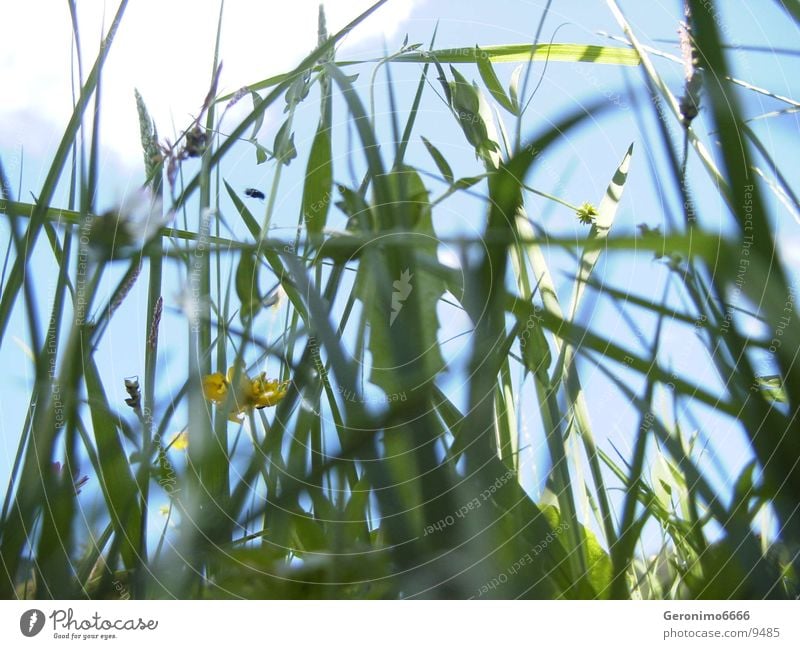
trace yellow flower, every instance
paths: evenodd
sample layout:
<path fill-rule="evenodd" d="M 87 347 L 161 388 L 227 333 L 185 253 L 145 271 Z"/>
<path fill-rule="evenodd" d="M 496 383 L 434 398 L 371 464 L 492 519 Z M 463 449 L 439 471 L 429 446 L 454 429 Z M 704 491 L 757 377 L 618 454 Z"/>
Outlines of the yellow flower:
<path fill-rule="evenodd" d="M 227 393 L 227 387 L 225 378 L 221 373 L 217 372 L 206 376 L 203 379 L 203 389 L 204 395 L 207 399 L 216 403 L 222 403 L 224 400 Z"/>
<path fill-rule="evenodd" d="M 288 389 L 289 381 L 281 381 L 274 379 L 267 379 L 264 371 L 254 378 L 247 377 L 244 367 L 240 367 L 237 385 L 233 386 L 236 371 L 236 367 L 230 367 L 225 377 L 219 372 L 207 375 L 203 379 L 203 391 L 206 399 L 220 405 L 224 405 L 232 388 L 232 405 L 228 420 L 240 422 L 244 419 L 244 413 L 253 409 L 274 406 L 284 397 Z"/>
<path fill-rule="evenodd" d="M 578 219 L 582 224 L 594 224 L 598 213 L 596 208 L 590 202 L 584 202 L 582 206 L 576 212 Z"/>
<path fill-rule="evenodd" d="M 170 443 L 168 447 L 174 450 L 186 450 L 189 444 L 188 433 L 187 429 L 175 434 Z"/>

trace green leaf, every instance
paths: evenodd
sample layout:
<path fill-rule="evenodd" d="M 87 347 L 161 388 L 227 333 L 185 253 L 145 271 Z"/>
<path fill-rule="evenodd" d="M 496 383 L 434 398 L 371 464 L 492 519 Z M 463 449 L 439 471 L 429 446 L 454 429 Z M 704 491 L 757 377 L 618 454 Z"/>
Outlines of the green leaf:
<path fill-rule="evenodd" d="M 452 170 L 448 162 L 437 148 L 427 139 L 423 136 L 421 136 L 422 141 L 433 159 L 437 167 L 444 178 L 448 183 L 453 184 L 454 178 Z"/>
<path fill-rule="evenodd" d="M 532 315 L 524 322 L 519 322 L 522 328 L 519 335 L 520 347 L 525 370 L 544 380 L 546 386 L 548 380 L 547 374 L 552 361 L 551 353 L 541 325 L 536 322 Z"/>
<path fill-rule="evenodd" d="M 369 542 L 369 529 L 367 524 L 366 515 L 370 491 L 370 484 L 365 472 L 352 489 L 350 497 L 345 507 L 344 516 L 346 523 L 347 536 L 353 541 L 363 541 L 365 544 Z"/>
<path fill-rule="evenodd" d="M 138 562 L 137 556 L 141 515 L 137 498 L 138 489 L 120 439 L 115 419 L 111 412 L 94 359 L 89 358 L 84 361 L 84 373 L 88 400 L 96 443 L 97 455 L 101 470 L 98 479 L 115 532 L 116 538 L 121 545 L 120 552 L 126 567 L 131 568 Z"/>
<path fill-rule="evenodd" d="M 396 154 L 393 167 L 399 167 L 403 162 L 409 140 L 413 131 L 424 90 L 428 81 L 427 77 L 429 66 L 427 62 L 422 68 L 417 88 L 401 138 Z M 435 26 L 431 41 L 431 48 L 435 41 L 437 30 Z"/>
<path fill-rule="evenodd" d="M 610 591 L 609 586 L 611 582 L 613 571 L 612 561 L 609 556 L 599 543 L 596 536 L 585 526 L 581 526 L 581 534 L 583 538 L 583 543 L 587 556 L 588 570 L 587 579 L 589 583 L 600 598 L 607 598 Z"/>
<path fill-rule="evenodd" d="M 613 570 L 611 559 L 608 554 L 600 544 L 593 532 L 583 525 L 578 523 L 578 533 L 585 551 L 587 560 L 587 572 L 583 576 L 582 581 L 590 586 L 595 593 L 594 597 L 601 598 L 608 598 Z M 567 550 L 566 535 L 562 532 L 569 527 L 568 521 L 563 521 L 559 509 L 555 506 L 542 506 L 542 512 L 546 517 L 554 531 Z"/>
<path fill-rule="evenodd" d="M 291 131 L 291 119 L 287 119 L 278 130 L 275 137 L 273 147 L 273 158 L 284 165 L 288 166 L 293 159 L 297 157 L 297 152 L 294 143 L 294 132 Z"/>
<path fill-rule="evenodd" d="M 475 148 L 477 156 L 492 168 L 497 168 L 500 161 L 499 150 L 496 135 L 489 132 L 494 128 L 488 103 L 483 98 L 476 84 L 471 84 L 451 65 L 451 71 L 454 77 L 454 81 L 449 83 L 452 100 L 451 106 L 469 143 Z"/>
<path fill-rule="evenodd" d="M 369 205 L 359 193 L 343 185 L 338 185 L 337 190 L 342 199 L 336 203 L 336 206 L 349 217 L 347 227 L 350 230 L 359 230 L 366 231 L 371 228 L 372 221 L 371 210 Z"/>
<path fill-rule="evenodd" d="M 249 141 L 254 145 L 256 152 L 256 163 L 259 165 L 264 163 L 269 159 L 270 155 L 267 149 L 265 148 L 254 139 Z"/>
<path fill-rule="evenodd" d="M 243 324 L 247 325 L 258 312 L 261 307 L 263 299 L 258 284 L 258 273 L 259 267 L 257 255 L 253 251 L 242 250 L 236 273 L 236 279 L 235 283 L 237 295 L 241 303 L 240 316 Z"/>
<path fill-rule="evenodd" d="M 756 385 L 762 396 L 769 402 L 787 403 L 788 401 L 783 385 L 782 378 L 778 375 L 756 377 Z"/>
<path fill-rule="evenodd" d="M 478 92 L 477 87 L 467 81 L 452 65 L 451 70 L 455 80 L 449 83 L 452 97 L 452 107 L 469 142 L 477 149 L 482 146 L 488 136 L 485 123 L 479 113 L 480 109 Z"/>
<path fill-rule="evenodd" d="M 307 166 L 302 201 L 302 211 L 306 226 L 309 232 L 320 233 L 325 226 L 332 198 L 333 178 L 332 153 L 330 131 L 321 121 L 312 144 Z"/>
<path fill-rule="evenodd" d="M 300 555 L 304 552 L 313 553 L 318 553 L 328 548 L 328 540 L 321 523 L 315 520 L 311 515 L 300 510 L 292 513 L 290 520 L 295 532 L 295 539 L 298 547 L 292 549 Z"/>
<path fill-rule="evenodd" d="M 758 494 L 758 489 L 755 483 L 755 474 L 757 466 L 756 460 L 751 460 L 743 469 L 736 481 L 734 489 L 734 496 L 731 510 L 737 510 L 743 514 L 747 514 L 750 501 L 754 499 Z"/>
<path fill-rule="evenodd" d="M 223 180 L 225 186 L 229 196 L 234 204 L 238 212 L 251 234 L 256 240 L 260 238 L 260 233 L 261 229 L 257 221 L 244 203 L 227 182 Z"/>
<path fill-rule="evenodd" d="M 251 140 L 255 141 L 260 130 L 263 124 L 264 116 L 264 111 L 260 111 L 258 110 L 263 101 L 260 95 L 254 91 L 250 92 L 253 104 L 253 109 L 257 114 L 257 116 L 253 123 L 253 128 L 251 138 Z"/>
<path fill-rule="evenodd" d="M 662 453 L 658 453 L 652 466 L 651 471 L 651 477 L 653 493 L 660 503 L 663 509 L 672 514 L 674 509 L 673 496 L 673 476 L 666 456 Z"/>
<path fill-rule="evenodd" d="M 283 112 L 287 112 L 293 107 L 302 102 L 308 95 L 310 91 L 311 81 L 311 75 L 310 70 L 305 70 L 302 74 L 297 77 L 287 90 L 285 95 L 286 105 Z"/>
<path fill-rule="evenodd" d="M 367 247 L 361 257 L 355 285 L 356 296 L 364 303 L 369 329 L 368 347 L 372 355 L 371 381 L 382 388 L 390 395 L 401 393 L 410 386 L 402 384 L 412 376 L 421 383 L 430 380 L 444 365 L 437 339 L 439 325 L 436 307 L 445 289 L 443 279 L 418 267 L 420 257 L 437 260 L 437 241 L 432 222 L 428 192 L 416 170 L 405 166 L 386 174 L 386 179 L 395 196 L 405 195 L 402 202 L 410 229 L 396 232 L 401 236 L 419 241 L 418 246 L 398 248 L 393 251 L 382 249 L 379 244 Z M 414 327 L 414 349 L 419 350 L 418 355 L 397 367 L 395 355 L 399 336 L 409 325 Z M 407 308 L 409 300 L 417 300 L 419 323 L 409 321 L 414 311 Z"/>
<path fill-rule="evenodd" d="M 487 54 L 482 51 L 476 46 L 478 57 L 476 61 L 478 69 L 482 79 L 495 100 L 508 111 L 515 115 L 517 114 L 516 106 L 506 94 L 495 72 L 491 62 Z"/>
<path fill-rule="evenodd" d="M 563 543 L 558 542 L 569 530 L 558 526 L 558 511 L 551 507 L 538 507 L 513 476 L 513 472 L 495 455 L 488 459 L 485 470 L 466 475 L 462 490 L 466 493 L 492 493 L 490 500 L 492 504 L 491 519 L 496 522 L 491 526 L 498 533 L 496 551 L 501 552 L 505 543 L 518 542 L 524 549 L 520 555 L 529 554 L 536 559 L 529 564 L 530 571 L 524 577 L 527 583 L 523 589 L 530 598 L 532 592 L 551 590 L 565 596 L 593 597 L 595 593 L 590 592 L 584 579 L 581 575 L 570 572 L 567 552 Z"/>
<path fill-rule="evenodd" d="M 518 113 L 520 107 L 519 100 L 519 85 L 521 74 L 526 64 L 519 64 L 512 72 L 509 88 L 509 93 L 511 102 L 514 109 L 514 114 Z"/>
<path fill-rule="evenodd" d="M 465 177 L 461 178 L 454 183 L 454 187 L 457 189 L 467 189 L 473 186 L 479 182 L 485 179 L 486 175 L 479 175 L 477 176 Z"/>

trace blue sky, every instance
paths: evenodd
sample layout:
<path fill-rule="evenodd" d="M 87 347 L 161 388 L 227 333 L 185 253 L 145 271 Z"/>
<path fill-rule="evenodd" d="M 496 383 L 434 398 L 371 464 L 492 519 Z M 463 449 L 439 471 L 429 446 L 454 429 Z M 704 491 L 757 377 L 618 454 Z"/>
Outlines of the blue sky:
<path fill-rule="evenodd" d="M 142 2 L 132 3 L 110 57 L 103 96 L 103 152 L 99 207 L 110 207 L 142 182 L 133 88 L 141 90 L 163 136 L 187 125 L 207 92 L 218 6 L 214 2 Z M 620 93 L 627 107 L 616 106 L 588 127 L 570 135 L 528 178 L 530 184 L 575 203 L 598 202 L 630 142 L 637 147 L 614 232 L 633 233 L 640 222 L 666 230 L 675 196 L 664 197 L 646 162 L 664 164 L 651 112 L 645 111 L 645 134 L 640 130 L 624 83 L 640 84 L 640 70 L 551 62 L 526 118 L 524 133 L 537 132 L 566 111 L 599 95 Z M 64 3 L 45 16 L 29 6 L 0 0 L 5 25 L 14 25 L 0 41 L 0 76 L 6 79 L 0 99 L 0 157 L 24 200 L 38 191 L 70 109 L 69 22 Z M 428 43 L 438 20 L 437 48 L 462 47 L 531 41 L 544 3 L 513 0 L 479 1 L 393 0 L 348 40 L 338 53 L 341 59 L 371 58 L 396 49 L 407 32 L 410 42 Z M 301 0 L 278 15 L 272 3 L 227 2 L 223 29 L 221 89 L 230 91 L 288 69 L 315 45 L 316 2 Z M 122 377 L 144 373 L 143 350 L 146 285 L 142 281 L 125 304 L 98 357 L 111 399 L 124 400 Z M 12 325 L 20 343 L 4 342 L 0 362 L 7 369 L 0 398 L 0 482 L 6 482 L 25 412 L 31 369 L 24 353 L 25 331 L 20 308 Z M 427 171 L 436 172 L 418 137 L 424 134 L 442 150 L 458 177 L 480 173 L 480 166 L 452 116 L 428 87 L 408 159 Z M 720 25 L 730 42 L 792 48 L 797 40 L 797 29 L 774 3 L 725 2 Z M 638 416 L 590 364 L 582 363 L 583 383 L 601 447 L 613 454 L 611 443 L 626 455 Z M 622 33 L 604 2 L 555 1 L 545 24 L 542 38 L 559 42 L 612 43 L 598 32 Z M 185 379 L 185 321 L 177 306 L 183 275 L 174 271 L 166 288 L 158 382 L 165 400 Z M 598 270 L 609 286 L 658 299 L 668 273 L 648 253 L 605 256 Z M 289 236 L 296 222 L 305 161 L 317 114 L 317 103 L 313 99 L 300 106 L 295 124 L 299 158 L 285 172 L 274 224 Z M 734 76 L 789 97 L 797 97 L 796 59 L 742 49 L 731 52 Z M 740 431 L 731 422 L 705 412 L 699 421 L 721 468 L 707 462 L 714 484 L 728 487 L 750 456 Z M 622 7 L 646 43 L 677 55 L 676 32 L 679 3 L 624 2 Z M 683 327 L 668 326 L 663 361 L 714 391 L 722 388 L 700 346 Z M 223 175 L 235 188 L 267 187 L 275 168 L 269 163 L 258 166 L 251 145 L 237 145 L 222 166 Z M 641 353 L 641 345 L 608 299 L 587 299 L 580 316 L 583 323 Z M 538 412 L 521 404 L 520 423 L 530 475 L 525 484 L 536 493 L 546 468 Z M 434 213 L 438 235 L 481 231 L 483 215 L 470 200 L 453 198 Z M 755 128 L 776 159 L 785 162 L 795 157 L 797 125 L 795 114 L 756 122 Z M 695 196 L 704 226 L 723 235 L 729 232 L 730 219 L 700 167 L 692 163 L 689 175 L 697 182 Z M 586 232 L 568 209 L 532 199 L 527 210 L 553 234 L 583 238 Z M 800 224 L 768 194 L 773 222 L 792 268 L 800 259 Z M 105 9 L 106 24 L 116 8 L 112 3 L 80 3 L 86 62 L 91 60 Z M 392 66 L 400 113 L 405 116 L 418 80 L 418 64 Z M 344 105 L 338 100 L 333 113 L 340 159 L 334 161 L 336 181 L 350 183 Z M 547 254 L 558 279 L 563 304 L 569 301 L 571 259 L 554 250 Z M 42 307 L 48 303 L 54 266 L 45 249 L 35 255 Z M 328 2 L 329 23 L 336 29 L 369 2 Z M 386 142 L 391 137 L 384 75 L 376 83 L 377 123 Z M 740 89 L 748 114 L 754 116 L 781 107 L 777 101 Z M 443 309 L 442 339 L 462 332 L 467 321 Z M 658 60 L 675 93 L 680 91 L 682 70 L 674 63 Z M 270 112 L 259 137 L 270 147 L 281 112 Z M 645 340 L 650 340 L 654 320 L 633 309 L 634 319 Z M 450 345 L 454 368 L 464 360 L 466 336 Z M 284 327 L 278 314 L 268 322 L 266 335 L 276 337 Z M 357 84 L 365 94 L 372 68 L 364 65 Z M 228 127 L 248 108 L 246 100 L 226 118 Z M 513 63 L 496 66 L 498 76 L 507 84 Z M 479 79 L 475 66 L 462 65 L 459 70 L 469 79 Z M 343 217 L 332 209 L 328 226 L 343 227 Z M 1 223 L 0 240 L 4 248 L 9 234 Z M 796 167 L 782 165 L 796 183 Z M 430 180 L 434 196 L 444 187 Z M 352 157 L 356 169 L 362 166 L 357 151 Z M 536 65 L 532 77 L 537 80 L 542 68 Z"/>

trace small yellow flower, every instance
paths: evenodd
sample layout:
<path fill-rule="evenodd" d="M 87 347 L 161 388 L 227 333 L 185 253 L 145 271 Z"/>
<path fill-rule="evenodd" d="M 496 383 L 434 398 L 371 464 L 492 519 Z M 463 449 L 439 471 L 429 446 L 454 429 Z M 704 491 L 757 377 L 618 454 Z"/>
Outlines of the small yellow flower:
<path fill-rule="evenodd" d="M 183 430 L 175 435 L 170 442 L 169 447 L 174 450 L 187 450 L 189 443 L 188 434 L 188 430 Z"/>
<path fill-rule="evenodd" d="M 590 202 L 585 202 L 576 212 L 579 221 L 583 224 L 594 224 L 595 221 L 598 214 L 597 209 Z"/>
<path fill-rule="evenodd" d="M 227 393 L 227 387 L 225 378 L 221 373 L 217 372 L 206 376 L 203 379 L 203 389 L 204 395 L 207 399 L 216 403 L 222 403 L 224 400 Z"/>
<path fill-rule="evenodd" d="M 262 408 L 276 405 L 285 395 L 287 391 L 289 382 L 285 381 L 282 382 L 276 379 L 267 379 L 265 373 L 262 372 L 259 376 L 253 379 L 250 386 L 250 395 L 253 405 L 257 408 Z"/>
<path fill-rule="evenodd" d="M 230 389 L 232 389 L 232 406 L 228 419 L 235 422 L 241 422 L 244 418 L 244 413 L 250 411 L 254 408 L 260 409 L 266 407 L 274 406 L 283 399 L 288 389 L 289 381 L 281 381 L 274 379 L 267 379 L 264 371 L 254 378 L 247 377 L 244 367 L 240 368 L 237 385 L 233 386 L 236 371 L 236 367 L 230 367 L 225 377 L 219 372 L 207 375 L 203 379 L 203 391 L 206 399 L 220 405 L 226 403 Z"/>

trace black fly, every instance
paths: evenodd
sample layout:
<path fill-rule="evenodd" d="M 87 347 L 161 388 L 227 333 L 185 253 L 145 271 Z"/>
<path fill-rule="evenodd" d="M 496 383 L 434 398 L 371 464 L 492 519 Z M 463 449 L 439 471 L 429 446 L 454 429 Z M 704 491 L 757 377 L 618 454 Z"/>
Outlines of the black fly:
<path fill-rule="evenodd" d="M 265 194 L 259 190 L 254 188 L 247 188 L 244 190 L 244 194 L 252 198 L 256 198 L 261 200 L 265 200 Z"/>

